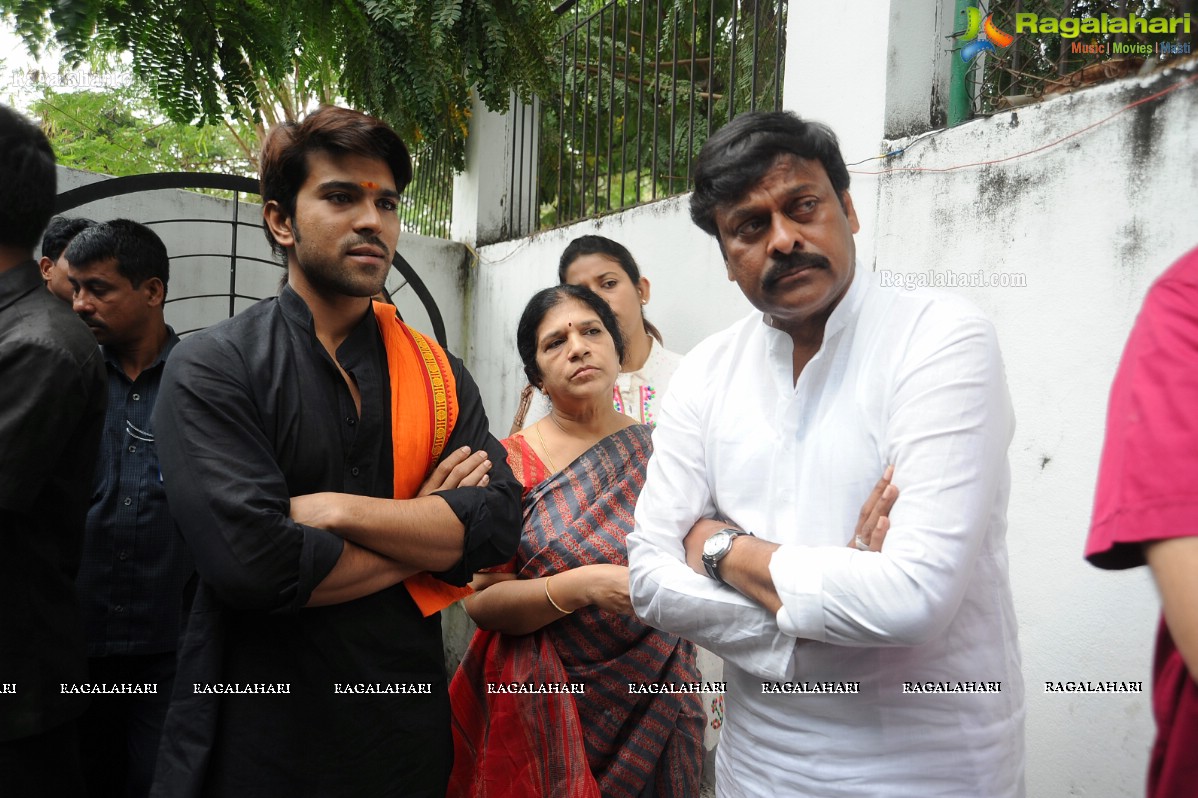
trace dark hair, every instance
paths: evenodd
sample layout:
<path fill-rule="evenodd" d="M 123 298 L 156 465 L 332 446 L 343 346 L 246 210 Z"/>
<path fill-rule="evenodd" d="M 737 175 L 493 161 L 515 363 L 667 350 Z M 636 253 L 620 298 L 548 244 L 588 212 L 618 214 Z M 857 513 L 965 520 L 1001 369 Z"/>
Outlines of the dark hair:
<path fill-rule="evenodd" d="M 835 134 L 824 124 L 803 120 L 791 111 L 748 112 L 738 116 L 714 133 L 703 146 L 694 164 L 694 192 L 689 203 L 692 222 L 708 233 L 719 238 L 715 215 L 718 207 L 738 200 L 747 194 L 773 166 L 778 156 L 790 154 L 802 159 L 818 161 L 823 167 L 843 207 L 850 179 Z"/>
<path fill-rule="evenodd" d="M 573 299 L 584 303 L 597 313 L 601 322 L 613 341 L 620 364 L 625 360 L 625 343 L 616 318 L 610 307 L 603 299 L 588 288 L 569 284 L 563 284 L 543 289 L 532 296 L 521 315 L 517 328 L 517 347 L 529 384 L 539 386 L 542 375 L 536 361 L 537 347 L 537 331 L 548 312 L 565 301 Z"/>
<path fill-rule="evenodd" d="M 262 202 L 277 201 L 288 219 L 294 217 L 298 191 L 308 177 L 308 153 L 319 151 L 335 155 L 352 154 L 383 160 L 389 167 L 399 192 L 404 190 L 412 178 L 411 160 L 407 147 L 395 132 L 382 121 L 357 111 L 334 106 L 323 106 L 298 123 L 286 122 L 272 128 L 264 141 L 260 156 L 260 189 Z M 281 258 L 286 254 L 264 223 L 264 232 L 275 254 Z"/>
<path fill-rule="evenodd" d="M 54 151 L 40 128 L 10 108 L 0 105 L 0 245 L 28 250 L 31 254 L 54 211 L 57 187 Z"/>
<path fill-rule="evenodd" d="M 166 247 L 159 236 L 146 226 L 128 219 L 117 219 L 94 225 L 79 232 L 66 248 L 65 255 L 72 268 L 85 270 L 95 263 L 115 259 L 119 273 L 128 280 L 134 288 L 139 287 L 144 280 L 155 277 L 161 280 L 165 290 L 169 280 L 169 260 Z"/>
<path fill-rule="evenodd" d="M 569 267 L 578 258 L 589 255 L 602 255 L 618 263 L 634 285 L 638 283 L 642 275 L 636 262 L 629 250 L 619 242 L 603 236 L 595 235 L 585 235 L 573 239 L 560 256 L 558 270 L 559 284 L 566 284 L 566 277 Z M 641 318 L 645 331 L 664 345 L 661 332 L 646 318 L 642 307 Z"/>
<path fill-rule="evenodd" d="M 57 261 L 73 238 L 82 231 L 97 224 L 94 220 L 78 217 L 73 217 L 56 216 L 51 219 L 42 239 L 41 254 L 52 261 Z"/>

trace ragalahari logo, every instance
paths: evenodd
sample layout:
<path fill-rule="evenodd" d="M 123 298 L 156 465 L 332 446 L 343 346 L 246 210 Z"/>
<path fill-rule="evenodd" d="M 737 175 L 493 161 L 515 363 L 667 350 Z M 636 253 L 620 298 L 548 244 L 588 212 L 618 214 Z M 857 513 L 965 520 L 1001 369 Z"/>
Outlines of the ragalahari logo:
<path fill-rule="evenodd" d="M 985 15 L 984 21 L 978 8 L 971 7 L 966 9 L 968 20 L 965 33 L 954 33 L 954 38 L 962 38 L 966 43 L 959 51 L 961 59 L 966 63 L 970 62 L 981 53 L 1007 47 L 1014 41 L 1014 36 L 1001 30 L 993 23 L 992 14 Z"/>

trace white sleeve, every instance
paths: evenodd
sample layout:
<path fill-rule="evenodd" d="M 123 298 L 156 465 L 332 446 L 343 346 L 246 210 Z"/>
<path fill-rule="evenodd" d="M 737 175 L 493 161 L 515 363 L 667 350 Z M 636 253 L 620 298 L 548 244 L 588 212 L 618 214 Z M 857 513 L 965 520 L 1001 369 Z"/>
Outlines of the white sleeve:
<path fill-rule="evenodd" d="M 784 680 L 790 677 L 796 639 L 781 632 L 772 614 L 735 590 L 694 572 L 685 562 L 683 539 L 697 520 L 716 516 L 706 472 L 701 415 L 695 404 L 704 389 L 699 375 L 684 364 L 672 380 L 653 434 L 654 452 L 649 464 L 647 480 L 637 501 L 634 532 L 627 538 L 632 598 L 635 611 L 647 624 L 694 641 L 740 667 L 765 679 Z"/>
<path fill-rule="evenodd" d="M 930 324 L 912 337 L 893 384 L 885 439 L 887 459 L 895 465 L 894 483 L 901 492 L 891 516 L 891 528 L 880 553 L 862 552 L 846 547 L 783 545 L 773 554 L 769 571 L 783 606 L 776 615 L 780 630 L 797 637 L 848 646 L 919 645 L 942 633 L 952 621 L 975 575 L 975 565 L 989 529 L 1003 523 L 1003 509 L 995 504 L 1008 479 L 1007 451 L 1013 432 L 1013 418 L 999 349 L 992 325 L 984 317 L 956 317 L 948 324 Z M 853 530 L 842 530 L 846 543 Z"/>

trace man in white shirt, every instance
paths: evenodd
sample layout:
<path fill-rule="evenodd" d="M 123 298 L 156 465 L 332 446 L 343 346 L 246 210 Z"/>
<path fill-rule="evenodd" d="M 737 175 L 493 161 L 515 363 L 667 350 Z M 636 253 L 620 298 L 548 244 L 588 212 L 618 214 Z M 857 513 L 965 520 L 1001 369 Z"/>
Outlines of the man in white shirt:
<path fill-rule="evenodd" d="M 848 190 L 849 177 L 832 131 L 785 112 L 742 114 L 710 138 L 697 159 L 691 218 L 717 239 L 729 273 L 757 311 L 701 344 L 681 364 L 661 407 L 647 481 L 636 508 L 636 531 L 628 538 L 633 606 L 648 623 L 691 639 L 725 657 L 727 715 L 717 757 L 717 788 L 721 796 L 980 796 L 1002 798 L 1024 795 L 1023 687 L 1005 544 L 1012 411 L 994 328 L 975 307 L 954 295 L 885 289 L 855 262 L 854 234 L 860 229 Z M 880 502 L 869 490 L 890 464 L 901 496 L 863 541 L 859 510 Z"/>

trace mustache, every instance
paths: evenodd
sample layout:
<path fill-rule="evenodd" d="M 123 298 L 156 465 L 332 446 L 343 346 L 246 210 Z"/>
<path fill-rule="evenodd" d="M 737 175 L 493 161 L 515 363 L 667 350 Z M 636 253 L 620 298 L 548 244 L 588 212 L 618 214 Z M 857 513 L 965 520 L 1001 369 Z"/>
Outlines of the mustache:
<path fill-rule="evenodd" d="M 371 235 L 359 235 L 347 244 L 345 249 L 348 251 L 360 245 L 366 245 L 375 247 L 387 254 L 389 258 L 394 255 L 391 249 L 385 245 L 379 237 Z"/>
<path fill-rule="evenodd" d="M 762 285 L 765 290 L 772 290 L 780 280 L 802 269 L 809 268 L 816 268 L 831 269 L 831 263 L 824 255 L 802 251 L 792 251 L 791 253 L 775 255 L 771 259 L 771 263 L 762 279 Z"/>

